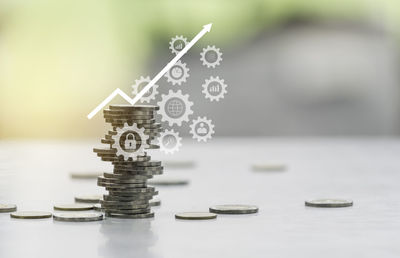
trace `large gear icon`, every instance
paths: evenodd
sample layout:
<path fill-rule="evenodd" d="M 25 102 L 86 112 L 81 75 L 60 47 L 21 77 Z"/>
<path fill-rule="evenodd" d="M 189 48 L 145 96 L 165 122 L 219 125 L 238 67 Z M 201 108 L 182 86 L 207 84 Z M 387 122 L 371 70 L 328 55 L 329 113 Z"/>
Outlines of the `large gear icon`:
<path fill-rule="evenodd" d="M 193 106 L 193 102 L 189 101 L 189 94 L 183 95 L 181 90 L 176 91 L 178 92 L 174 92 L 170 89 L 168 95 L 162 94 L 162 100 L 156 104 L 161 108 L 157 111 L 161 116 L 161 120 L 169 122 L 169 126 L 174 126 L 172 125 L 176 124 L 181 127 L 183 121 L 188 122 L 189 120 L 189 116 L 194 113 L 191 108 Z"/>
<path fill-rule="evenodd" d="M 132 93 L 135 97 L 151 80 L 149 76 L 145 77 L 141 76 L 138 80 L 135 80 L 135 84 L 133 85 L 132 86 L 133 90 Z M 150 101 L 155 99 L 155 98 L 158 93 L 157 88 L 158 90 L 158 85 L 153 85 L 153 86 L 140 100 L 142 103 L 145 102 L 149 103 Z"/>
<path fill-rule="evenodd" d="M 214 134 L 214 125 L 213 125 L 211 120 L 209 120 L 205 117 L 199 117 L 195 120 L 193 120 L 191 125 L 190 126 L 191 129 L 190 132 L 195 140 L 196 138 L 198 142 L 202 141 L 206 142 L 207 140 L 212 138 L 212 134 Z M 197 124 L 198 125 L 200 126 L 196 128 Z M 205 124 L 206 125 L 208 126 L 206 128 Z"/>
<path fill-rule="evenodd" d="M 207 48 L 203 48 L 203 51 L 201 52 L 201 56 L 200 60 L 204 63 L 201 63 L 208 68 L 214 68 L 218 65 L 220 65 L 220 63 L 223 59 L 222 58 L 222 54 L 219 48 L 217 48 L 213 45 L 214 46 L 207 46 Z M 213 61 L 207 60 L 207 53 L 211 53 L 214 52 L 216 56 L 215 61 Z"/>
<path fill-rule="evenodd" d="M 158 139 L 159 144 L 160 146 L 160 150 L 167 154 L 172 154 L 177 151 L 179 150 L 179 149 L 182 145 L 181 143 L 182 139 L 179 135 L 177 131 L 176 133 L 173 129 L 171 130 L 166 129 L 165 131 L 161 133 Z M 170 141 L 166 143 L 165 144 L 164 138 L 167 137 L 173 137 L 175 142 L 175 145 L 171 147 L 169 146 L 168 145 Z"/>
<path fill-rule="evenodd" d="M 118 127 L 117 130 L 117 134 L 112 136 L 112 138 L 114 142 L 111 147 L 116 149 L 117 150 L 116 157 L 123 156 L 126 161 L 130 159 L 131 157 L 133 161 L 138 157 L 136 156 L 143 156 L 146 154 L 145 151 L 146 148 L 149 148 L 147 141 L 150 137 L 144 133 L 145 129 L 146 128 L 138 128 L 136 123 L 135 123 L 131 126 L 128 125 L 126 122 L 122 128 Z M 128 150 L 122 148 L 120 144 L 120 140 L 122 136 L 122 135 L 127 132 L 131 132 L 138 135 L 140 139 L 140 143 L 139 148 L 133 151 L 126 151 Z"/>
<path fill-rule="evenodd" d="M 170 82 L 174 85 L 176 84 L 180 85 L 184 82 L 186 82 L 186 80 L 189 76 L 189 68 L 187 68 L 186 63 L 184 63 L 179 60 L 163 75 L 166 77 L 168 82 Z"/>
<path fill-rule="evenodd" d="M 205 80 L 205 83 L 201 86 L 203 87 L 203 91 L 202 91 L 205 95 L 206 98 L 210 99 L 210 101 L 214 101 L 214 100 L 218 102 L 221 98 L 224 98 L 224 96 L 227 92 L 226 87 L 227 89 L 227 86 L 224 82 L 224 80 L 219 78 L 219 76 L 215 77 L 211 76 L 210 78 Z M 217 85 L 214 84 L 216 83 Z M 212 84 L 214 85 L 209 85 Z"/>
<path fill-rule="evenodd" d="M 169 48 L 173 54 L 178 54 L 188 43 L 187 38 L 186 38 L 181 35 L 182 36 L 177 36 L 171 39 L 171 41 L 169 43 L 170 47 Z M 175 46 L 175 44 L 177 41 L 181 41 L 179 45 L 177 46 Z M 177 48 L 180 48 L 180 50 L 175 49 Z"/>

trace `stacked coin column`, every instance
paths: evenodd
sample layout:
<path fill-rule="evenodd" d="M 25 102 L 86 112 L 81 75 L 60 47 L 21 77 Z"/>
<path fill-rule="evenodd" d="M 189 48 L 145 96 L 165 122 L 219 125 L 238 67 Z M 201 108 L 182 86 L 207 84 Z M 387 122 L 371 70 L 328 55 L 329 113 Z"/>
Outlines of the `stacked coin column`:
<path fill-rule="evenodd" d="M 108 194 L 104 195 L 101 204 L 106 216 L 121 218 L 149 218 L 155 215 L 151 212 L 150 201 L 153 197 L 158 194 L 154 187 L 147 186 L 147 180 L 155 176 L 163 173 L 163 168 L 160 161 L 152 161 L 150 156 L 145 152 L 149 149 L 157 149 L 160 147 L 152 143 L 162 131 L 161 125 L 155 122 L 155 113 L 158 108 L 157 106 L 143 105 L 111 105 L 109 109 L 104 110 L 104 116 L 107 123 L 111 123 L 113 130 L 108 132 L 105 137 L 101 142 L 108 145 L 108 148 L 94 149 L 97 154 L 104 161 L 112 162 L 114 168 L 112 173 L 106 173 L 98 178 L 97 184 L 105 188 Z"/>

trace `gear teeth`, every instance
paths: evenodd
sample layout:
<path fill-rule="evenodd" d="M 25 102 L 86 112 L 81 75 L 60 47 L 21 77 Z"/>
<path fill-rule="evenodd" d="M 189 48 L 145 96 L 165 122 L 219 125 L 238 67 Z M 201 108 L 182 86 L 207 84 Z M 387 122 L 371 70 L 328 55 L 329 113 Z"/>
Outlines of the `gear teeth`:
<path fill-rule="evenodd" d="M 172 129 L 170 130 L 166 129 L 165 131 L 161 133 L 160 137 L 158 139 L 160 147 L 160 150 L 167 154 L 172 154 L 175 152 L 179 151 L 179 149 L 182 145 L 181 140 L 182 142 L 182 138 L 180 137 L 178 132 L 176 132 Z M 167 148 L 163 143 L 163 138 L 168 135 L 172 135 L 175 137 L 176 141 L 176 145 L 172 148 Z"/>
<path fill-rule="evenodd" d="M 210 78 L 205 80 L 205 82 L 202 86 L 203 88 L 202 93 L 204 93 L 206 98 L 210 99 L 210 101 L 214 101 L 214 100 L 218 102 L 220 99 L 224 98 L 224 96 L 227 92 L 226 87 L 227 89 L 227 85 L 224 82 L 224 80 L 219 78 L 219 76 L 215 77 L 211 76 Z M 210 94 L 208 90 L 209 83 L 216 82 L 217 82 L 220 84 L 221 88 L 221 90 L 219 94 L 215 96 Z"/>
<path fill-rule="evenodd" d="M 195 120 L 193 120 L 191 125 L 190 126 L 191 130 L 190 131 L 191 134 L 193 139 L 197 139 L 198 142 L 202 141 L 206 142 L 207 140 L 212 138 L 212 136 L 215 132 L 214 129 L 214 125 L 213 125 L 211 120 L 210 120 L 205 117 L 199 117 Z M 206 123 L 208 126 L 209 130 L 206 135 L 202 136 L 198 135 L 195 131 L 195 128 L 198 123 L 202 123 L 200 122 Z"/>
<path fill-rule="evenodd" d="M 179 36 L 175 36 L 174 39 L 173 37 L 169 43 L 169 48 L 173 54 L 177 54 L 181 51 L 177 51 L 174 47 L 174 43 L 178 40 L 179 40 L 183 41 L 185 45 L 182 49 L 188 44 L 187 38 L 186 38 L 181 35 Z"/>
<path fill-rule="evenodd" d="M 221 53 L 220 48 L 216 48 L 215 45 L 211 46 L 208 45 L 205 49 L 204 47 L 203 50 L 200 54 L 201 56 L 200 60 L 202 61 L 203 66 L 207 66 L 207 68 L 215 68 L 218 64 L 219 66 L 222 60 L 223 60 L 222 55 L 222 51 Z M 206 54 L 208 51 L 212 51 L 216 52 L 217 56 L 217 60 L 215 62 L 211 63 L 206 60 Z"/>
<path fill-rule="evenodd" d="M 184 82 L 186 82 L 188 77 L 189 77 L 189 70 L 191 69 L 187 68 L 187 67 L 186 63 L 184 63 L 179 60 L 178 60 L 171 69 L 166 72 L 164 76 L 166 77 L 168 82 L 170 82 L 174 85 L 176 84 L 180 85 Z M 174 66 L 179 66 L 182 70 L 183 73 L 181 77 L 177 79 L 173 78 L 171 74 L 170 73 L 172 70 Z"/>
<path fill-rule="evenodd" d="M 147 84 L 151 81 L 150 76 L 145 77 L 141 76 L 139 79 L 135 80 L 135 84 L 133 85 L 132 86 L 133 90 L 132 93 L 135 97 L 139 92 L 139 87 L 142 83 L 146 83 Z M 150 103 L 151 100 L 155 100 L 156 96 L 158 93 L 158 85 L 153 85 L 151 94 L 148 96 L 143 96 L 140 100 L 143 104 L 143 102 Z"/>
<path fill-rule="evenodd" d="M 112 136 L 112 138 L 114 142 L 111 146 L 111 148 L 115 148 L 117 150 L 116 157 L 123 156 L 126 161 L 130 159 L 134 160 L 138 157 L 136 156 L 141 156 L 145 155 L 145 149 L 150 147 L 149 146 L 147 142 L 149 138 L 149 136 L 144 133 L 145 129 L 146 128 L 138 128 L 137 124 L 133 123 L 130 127 L 128 123 L 124 123 L 124 127 L 117 127 L 117 134 Z M 139 135 L 139 136 L 141 140 L 141 145 L 136 151 L 132 152 L 128 152 L 122 149 L 122 148 L 119 143 L 120 141 L 121 136 L 128 131 L 132 131 Z"/>
<path fill-rule="evenodd" d="M 161 115 L 161 121 L 166 122 L 168 122 L 169 126 L 174 126 L 172 125 L 177 124 L 179 126 L 181 126 L 183 122 L 188 122 L 189 120 L 189 116 L 194 113 L 193 112 L 191 108 L 193 106 L 193 102 L 189 101 L 189 95 L 187 94 L 183 95 L 181 90 L 177 90 L 175 93 L 173 90 L 169 90 L 169 94 L 162 94 L 162 96 L 161 101 L 156 104 L 161 107 L 160 108 L 157 113 Z M 173 98 L 177 98 L 183 101 L 185 105 L 185 112 L 181 117 L 177 118 L 173 118 L 169 116 L 168 115 L 165 108 L 166 103 Z"/>

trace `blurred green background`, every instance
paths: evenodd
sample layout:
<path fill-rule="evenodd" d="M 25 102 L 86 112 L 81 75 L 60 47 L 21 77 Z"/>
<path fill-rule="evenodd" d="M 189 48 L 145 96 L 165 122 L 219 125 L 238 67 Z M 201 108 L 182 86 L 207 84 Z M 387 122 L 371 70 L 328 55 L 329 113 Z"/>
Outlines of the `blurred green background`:
<path fill-rule="evenodd" d="M 381 24 L 385 31 L 397 39 L 399 34 L 400 16 L 400 2 L 395 0 L 350 0 L 332 1 L 310 0 L 256 0 L 239 1 L 235 0 L 223 1 L 210 0 L 196 1 L 179 1 L 175 0 L 153 1 L 25 0 L 0 0 L 0 138 L 63 138 L 96 137 L 104 132 L 104 123 L 101 115 L 90 121 L 85 116 L 112 91 L 118 87 L 130 93 L 130 85 L 143 73 L 159 47 L 163 46 L 168 52 L 168 42 L 172 36 L 183 34 L 190 39 L 198 33 L 203 25 L 210 22 L 214 24 L 213 31 L 207 35 L 207 41 L 229 49 L 233 49 L 267 31 L 274 30 L 289 20 L 300 17 L 312 20 L 349 20 Z M 166 63 L 159 63 L 160 70 Z M 195 51 L 200 52 L 198 45 Z"/>

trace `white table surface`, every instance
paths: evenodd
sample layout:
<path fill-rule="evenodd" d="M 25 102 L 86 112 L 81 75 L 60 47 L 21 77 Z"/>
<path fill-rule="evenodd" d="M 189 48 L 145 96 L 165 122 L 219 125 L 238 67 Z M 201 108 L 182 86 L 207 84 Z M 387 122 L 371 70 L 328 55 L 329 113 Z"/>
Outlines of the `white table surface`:
<path fill-rule="evenodd" d="M 195 161 L 196 167 L 188 169 L 167 169 L 162 177 L 187 178 L 191 183 L 187 186 L 158 187 L 162 206 L 154 208 L 155 218 L 138 220 L 109 219 L 99 222 L 76 223 L 58 222 L 52 219 L 32 220 L 11 219 L 9 214 L 0 214 L 0 258 L 67 257 L 172 257 L 308 257 L 400 257 L 400 141 L 395 139 L 309 139 L 227 138 L 213 140 L 207 144 L 186 140 L 182 149 L 177 155 L 167 156 L 155 151 L 153 159 Z M 70 171 L 111 171 L 111 166 L 97 158 L 92 148 L 100 145 L 94 141 L 70 142 L 34 141 L 0 141 L 0 202 L 14 203 L 18 205 L 18 210 L 37 210 L 52 211 L 52 206 L 57 203 L 73 203 L 75 195 L 103 193 L 103 188 L 96 186 L 96 180 L 84 180 L 70 179 Z M 216 220 L 200 221 L 181 221 L 174 218 L 175 212 L 188 211 L 207 211 L 209 206 L 216 204 L 236 204 L 258 204 L 260 211 L 256 215 L 219 215 Z M 329 209 L 305 207 L 304 200 L 319 197 L 349 198 L 354 200 L 354 207 Z M 283 162 L 289 169 L 284 172 L 255 172 L 250 169 L 251 164 Z"/>

